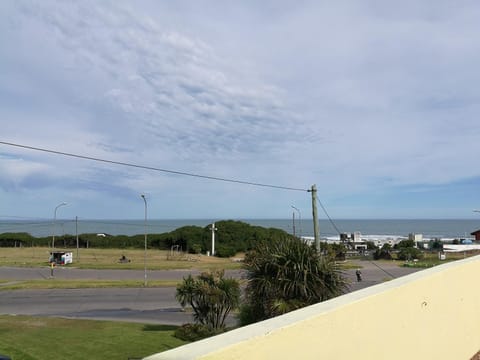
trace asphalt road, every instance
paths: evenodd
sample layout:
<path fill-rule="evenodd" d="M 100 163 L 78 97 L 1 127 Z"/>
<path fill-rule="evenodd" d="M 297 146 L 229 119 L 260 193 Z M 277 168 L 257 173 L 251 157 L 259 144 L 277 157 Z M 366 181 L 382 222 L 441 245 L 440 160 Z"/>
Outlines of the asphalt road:
<path fill-rule="evenodd" d="M 179 304 L 175 299 L 175 288 L 102 288 L 100 289 L 66 289 L 2 291 L 0 299 L 0 314 L 16 314 L 40 316 L 48 316 L 91 319 L 118 320 L 133 322 L 171 324 L 179 324 L 191 322 L 191 314 L 183 312 Z"/>
<path fill-rule="evenodd" d="M 89 319 L 116 320 L 145 323 L 177 325 L 193 321 L 191 314 L 184 312 L 175 298 L 175 287 L 159 288 L 143 288 L 136 288 L 65 289 L 0 291 L 0 314 L 8 314 L 63 317 Z M 350 282 L 350 292 L 380 283 L 392 278 L 403 276 L 418 270 L 399 267 L 393 263 L 360 261 L 363 282 L 356 282 L 355 269 L 346 271 L 346 275 Z M 135 270 L 85 270 L 70 268 L 55 268 L 54 273 L 55 279 L 123 280 L 129 279 L 144 280 L 144 272 Z M 37 279 L 48 279 L 50 275 L 50 268 L 24 268 L 0 267 L 0 279 L 12 282 Z M 174 280 L 181 279 L 189 274 L 198 275 L 199 271 L 181 270 L 169 270 L 165 271 L 148 271 L 147 278 L 153 280 Z M 240 278 L 241 271 L 226 271 L 226 276 Z M 235 322 L 232 317 L 229 322 Z"/>
<path fill-rule="evenodd" d="M 54 268 L 54 277 L 57 279 L 78 279 L 109 280 L 144 280 L 144 270 L 107 270 L 81 269 L 59 266 Z M 0 267 L 0 280 L 23 280 L 46 279 L 50 278 L 51 272 L 50 267 L 47 266 L 39 268 L 5 267 Z M 200 271 L 192 270 L 165 270 L 147 271 L 147 278 L 153 280 L 176 280 L 181 279 L 189 274 L 195 275 L 200 273 Z M 240 277 L 241 270 L 226 270 L 224 274 L 228 277 Z"/>

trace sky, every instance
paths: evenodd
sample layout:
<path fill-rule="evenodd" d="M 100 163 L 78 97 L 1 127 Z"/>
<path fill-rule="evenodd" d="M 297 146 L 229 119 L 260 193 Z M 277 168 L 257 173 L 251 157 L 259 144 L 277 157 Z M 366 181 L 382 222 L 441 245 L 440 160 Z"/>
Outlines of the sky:
<path fill-rule="evenodd" d="M 0 219 L 51 218 L 59 203 L 69 204 L 58 209 L 58 218 L 109 219 L 143 219 L 145 206 L 140 194 L 145 194 L 150 219 L 221 219 L 290 218 L 295 211 L 303 218 L 312 217 L 311 185 L 316 185 L 318 198 L 332 219 L 392 218 L 480 218 L 472 209 L 480 208 L 480 119 L 480 22 L 480 1 L 377 1 L 253 1 L 187 0 L 165 1 L 49 1 L 4 0 L 0 2 Z M 295 189 L 249 185 L 181 175 L 146 168 L 158 169 Z M 33 150 L 30 147 L 138 166 L 132 167 Z M 319 206 L 319 218 L 327 216 Z"/>

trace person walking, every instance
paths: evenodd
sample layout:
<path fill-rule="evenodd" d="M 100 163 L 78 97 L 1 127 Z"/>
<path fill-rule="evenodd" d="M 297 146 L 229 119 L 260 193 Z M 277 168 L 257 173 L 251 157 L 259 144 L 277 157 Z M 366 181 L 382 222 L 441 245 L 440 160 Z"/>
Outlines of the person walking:
<path fill-rule="evenodd" d="M 356 272 L 357 282 L 361 282 L 362 280 L 362 274 L 359 268 L 358 270 L 357 268 Z"/>

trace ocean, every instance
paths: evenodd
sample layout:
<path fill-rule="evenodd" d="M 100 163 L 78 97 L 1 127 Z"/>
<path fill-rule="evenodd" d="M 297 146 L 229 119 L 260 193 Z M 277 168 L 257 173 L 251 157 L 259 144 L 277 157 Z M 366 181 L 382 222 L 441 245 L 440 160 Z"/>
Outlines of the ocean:
<path fill-rule="evenodd" d="M 470 232 L 480 229 L 480 220 L 460 220 L 456 219 L 440 220 L 358 220 L 336 220 L 330 221 L 321 219 L 319 223 L 321 238 L 333 239 L 338 237 L 339 232 L 351 233 L 359 231 L 363 236 L 373 239 L 398 238 L 406 237 L 411 233 L 422 234 L 424 238 L 441 238 L 445 239 L 466 238 L 471 238 Z M 144 220 L 93 220 L 57 219 L 54 227 L 53 220 L 0 220 L 0 233 L 13 232 L 27 232 L 36 237 L 51 236 L 54 232 L 57 237 L 65 234 L 100 233 L 115 235 L 128 235 L 143 234 L 145 229 Z M 292 219 L 237 219 L 253 225 L 282 229 L 290 233 L 294 233 L 298 236 L 313 237 L 313 223 L 311 219 L 295 220 L 295 227 Z M 213 220 L 154 220 L 147 219 L 147 233 L 163 233 L 172 231 L 177 228 L 188 225 L 192 225 L 204 227 L 211 224 Z"/>

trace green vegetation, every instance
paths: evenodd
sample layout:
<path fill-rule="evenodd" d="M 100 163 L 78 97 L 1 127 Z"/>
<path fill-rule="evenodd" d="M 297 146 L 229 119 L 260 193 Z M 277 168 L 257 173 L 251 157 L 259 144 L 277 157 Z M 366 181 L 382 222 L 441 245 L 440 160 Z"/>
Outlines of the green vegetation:
<path fill-rule="evenodd" d="M 33 280 L 5 282 L 0 282 L 0 291 L 5 290 L 38 289 L 69 289 L 92 288 L 139 288 L 144 286 L 144 280 L 97 280 L 93 279 L 85 280 L 74 279 L 64 280 L 52 278 L 52 279 Z M 179 281 L 175 280 L 148 280 L 148 287 L 174 287 L 178 285 Z"/>
<path fill-rule="evenodd" d="M 384 259 L 385 260 L 390 260 L 393 258 L 392 255 L 392 249 L 391 245 L 386 243 L 380 248 L 379 248 L 374 252 L 373 257 L 376 260 Z"/>
<path fill-rule="evenodd" d="M 408 261 L 403 263 L 402 266 L 406 267 L 419 268 L 427 268 L 453 261 L 459 260 L 468 257 L 478 255 L 480 252 L 478 251 L 470 251 L 468 252 L 448 253 L 445 260 L 440 260 L 438 256 L 438 252 L 423 252 L 423 257 L 418 261 Z"/>
<path fill-rule="evenodd" d="M 0 353 L 8 355 L 15 360 L 51 360 L 68 359 L 72 360 L 97 359 L 118 359 L 141 358 L 151 354 L 168 350 L 184 344 L 185 342 L 173 336 L 176 326 L 151 325 L 117 322 L 61 319 L 57 318 L 18 316 L 0 316 Z"/>
<path fill-rule="evenodd" d="M 269 318 L 340 295 L 346 291 L 347 285 L 346 280 L 333 258 L 317 253 L 315 248 L 298 239 L 290 238 L 279 241 L 259 242 L 253 250 L 247 253 L 244 266 L 247 271 L 247 281 L 245 302 L 240 311 L 240 323 L 244 325 Z"/>
<path fill-rule="evenodd" d="M 143 270 L 144 266 L 144 250 L 136 249 L 100 249 L 91 248 L 87 249 L 79 249 L 78 254 L 76 249 L 70 249 L 73 253 L 74 263 L 66 266 L 84 269 L 118 269 Z M 172 253 L 171 251 L 152 249 L 147 249 L 147 269 L 152 270 L 191 269 L 205 270 L 217 268 L 228 269 L 239 269 L 241 264 L 228 258 L 219 258 L 210 256 L 179 253 Z M 48 262 L 50 249 L 45 247 L 17 247 L 15 248 L 2 248 L 0 252 L 0 266 L 31 267 L 48 267 Z M 120 262 L 121 256 L 125 256 L 130 261 L 125 263 Z"/>
<path fill-rule="evenodd" d="M 225 331 L 224 329 L 212 329 L 204 325 L 200 324 L 193 324 L 190 323 L 182 325 L 175 330 L 174 336 L 182 340 L 187 341 L 193 342 L 219 334 Z"/>
<path fill-rule="evenodd" d="M 230 312 L 238 306 L 240 299 L 240 286 L 238 280 L 231 278 L 224 278 L 224 270 L 205 272 L 196 277 L 189 276 L 185 278 L 181 284 L 177 286 L 176 295 L 177 299 L 184 308 L 188 304 L 192 309 L 195 323 L 215 332 L 225 329 L 225 321 Z"/>
<path fill-rule="evenodd" d="M 329 257 L 330 258 L 337 260 L 345 260 L 347 249 L 345 245 L 343 244 L 320 242 L 320 249 L 321 253 Z"/>
<path fill-rule="evenodd" d="M 252 248 L 256 242 L 261 241 L 278 239 L 291 236 L 283 230 L 253 226 L 240 221 L 226 220 L 228 221 L 220 221 L 215 223 L 216 230 L 216 255 L 220 257 L 230 257 L 240 252 L 244 252 Z M 154 240 L 152 240 L 152 245 L 169 249 L 173 246 L 177 246 L 186 251 L 192 253 L 205 253 L 211 250 L 211 231 L 209 225 L 203 228 L 195 226 L 185 226 L 168 233 L 160 235 Z"/>
<path fill-rule="evenodd" d="M 424 255 L 422 251 L 417 248 L 411 247 L 407 247 L 399 250 L 397 254 L 397 259 L 400 260 L 408 260 L 406 261 L 417 259 L 417 260 L 422 259 Z"/>
<path fill-rule="evenodd" d="M 216 222 L 216 245 L 217 255 L 221 257 L 229 257 L 239 252 L 247 251 L 258 241 L 278 239 L 291 236 L 282 230 L 251 225 L 238 221 L 227 220 Z M 148 234 L 147 245 L 149 249 L 166 250 L 175 249 L 194 254 L 211 252 L 211 233 L 210 226 L 203 227 L 193 226 L 184 226 L 171 232 L 160 234 Z M 140 234 L 131 236 L 121 235 L 114 236 L 110 235 L 102 236 L 87 234 L 79 234 L 78 243 L 81 249 L 140 249 L 144 248 L 144 235 Z M 34 237 L 27 233 L 2 233 L 0 237 L 0 247 L 51 247 L 51 237 Z M 57 248 L 70 249 L 77 247 L 77 238 L 71 235 L 56 236 L 55 244 Z"/>

